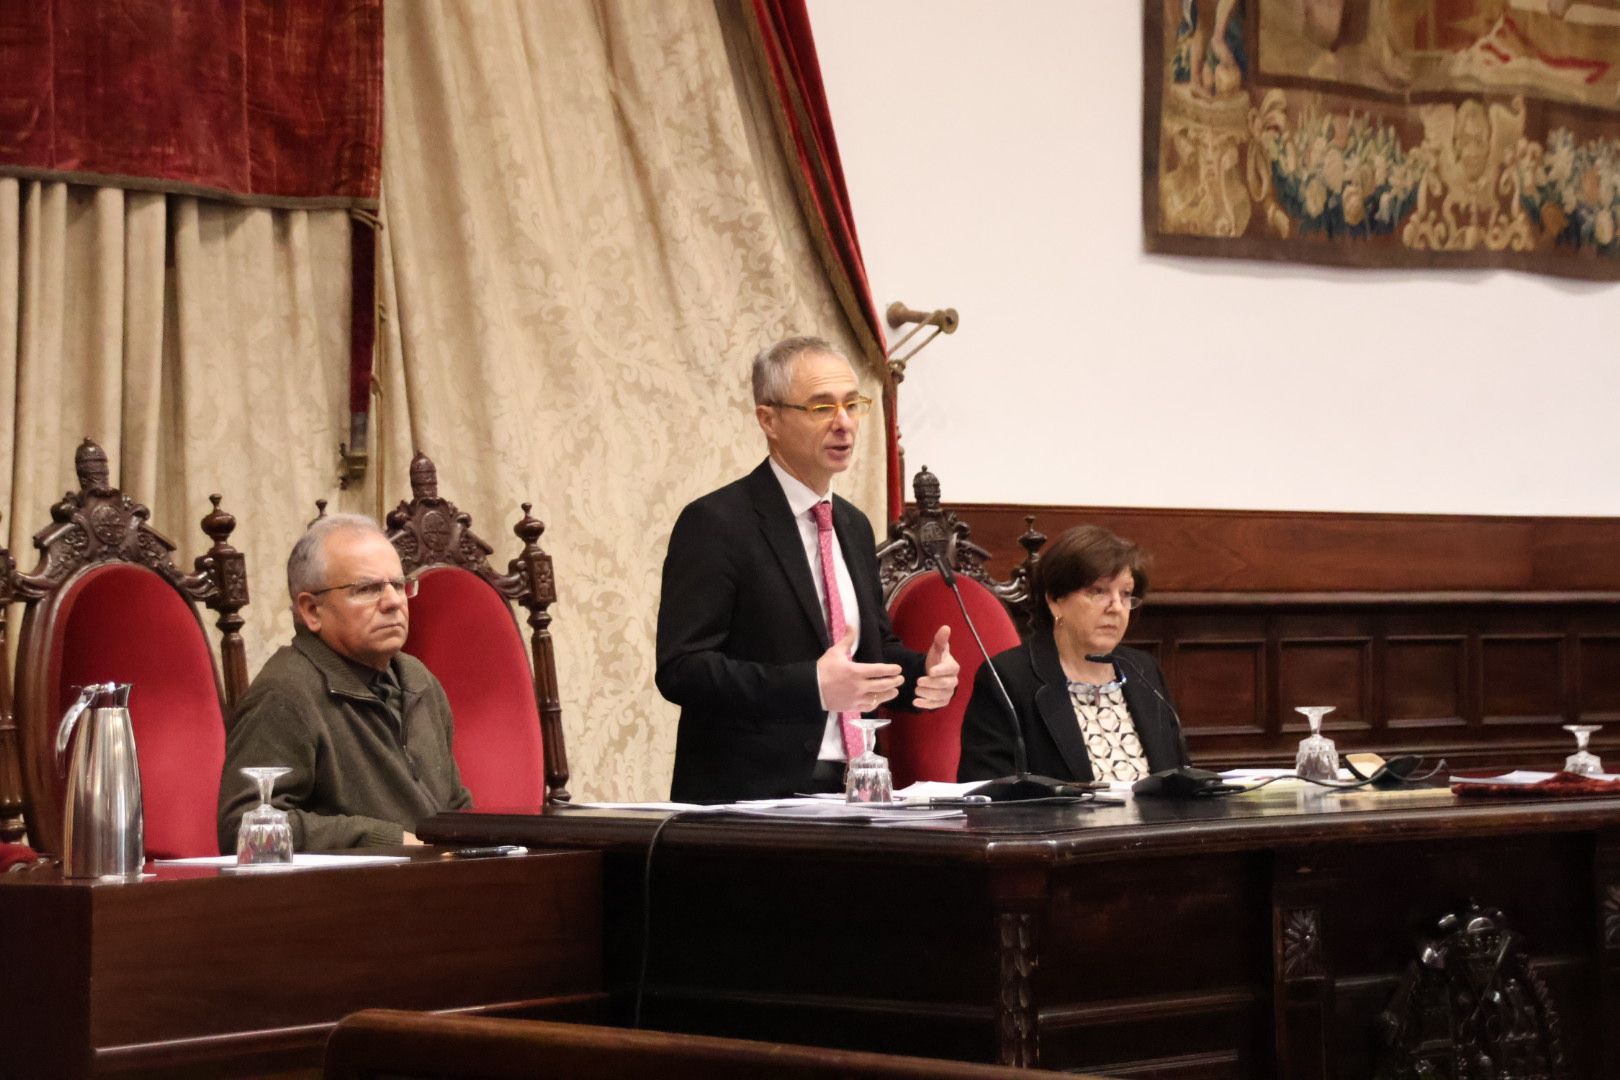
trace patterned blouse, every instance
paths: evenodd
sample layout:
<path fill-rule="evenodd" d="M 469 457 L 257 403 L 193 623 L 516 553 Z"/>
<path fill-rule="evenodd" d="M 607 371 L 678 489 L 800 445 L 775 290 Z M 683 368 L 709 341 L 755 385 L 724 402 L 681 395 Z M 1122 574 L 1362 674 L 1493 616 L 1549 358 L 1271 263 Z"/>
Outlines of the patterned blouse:
<path fill-rule="evenodd" d="M 1101 781 L 1134 781 L 1149 776 L 1150 769 L 1132 717 L 1125 701 L 1121 682 L 1112 682 L 1101 687 L 1081 682 L 1069 682 L 1071 700 L 1092 767 L 1094 777 Z"/>

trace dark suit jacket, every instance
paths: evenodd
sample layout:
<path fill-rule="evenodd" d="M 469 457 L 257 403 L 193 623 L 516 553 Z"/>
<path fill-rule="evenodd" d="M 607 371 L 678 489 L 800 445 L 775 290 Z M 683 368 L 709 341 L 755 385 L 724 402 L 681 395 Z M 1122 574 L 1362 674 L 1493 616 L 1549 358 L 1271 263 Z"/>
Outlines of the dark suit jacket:
<path fill-rule="evenodd" d="M 667 699 L 681 706 L 671 798 L 683 802 L 717 802 L 782 796 L 807 790 L 826 724 L 826 712 L 820 705 L 815 663 L 831 644 L 805 549 L 784 493 L 766 460 L 749 475 L 687 505 L 674 525 L 664 566 L 657 632 L 657 686 Z M 833 523 L 858 600 L 861 622 L 856 661 L 900 663 L 907 681 L 892 706 L 906 707 L 925 658 L 905 647 L 894 634 L 882 599 L 872 528 L 863 514 L 847 501 L 833 497 Z"/>
<path fill-rule="evenodd" d="M 1016 709 L 1026 745 L 1029 772 L 1058 779 L 1094 780 L 1090 760 L 1080 731 L 1055 642 L 1050 632 L 1036 629 L 1028 643 L 999 653 L 989 661 L 1001 676 Z M 1116 648 L 1116 674 L 1125 676 L 1124 696 L 1152 772 L 1188 764 L 1187 749 L 1159 666 L 1149 654 L 1124 646 Z M 1014 739 L 1006 708 L 985 665 L 981 666 L 963 721 L 958 781 L 997 779 L 1014 774 Z"/>

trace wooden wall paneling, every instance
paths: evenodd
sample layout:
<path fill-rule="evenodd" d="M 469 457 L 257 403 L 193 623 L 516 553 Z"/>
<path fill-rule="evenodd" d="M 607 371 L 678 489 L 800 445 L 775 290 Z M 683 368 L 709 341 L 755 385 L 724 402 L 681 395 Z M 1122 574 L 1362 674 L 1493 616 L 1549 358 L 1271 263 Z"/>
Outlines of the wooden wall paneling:
<path fill-rule="evenodd" d="M 1561 727 L 1579 717 L 1615 717 L 1620 704 L 1620 598 L 1569 597 L 1504 603 L 1370 595 L 1297 597 L 1155 594 L 1133 622 L 1127 642 L 1147 645 L 1160 656 L 1195 759 L 1208 765 L 1286 764 L 1307 729 L 1296 705 L 1333 704 L 1323 730 L 1345 751 L 1368 750 L 1443 755 L 1458 768 L 1500 764 L 1555 768 L 1573 743 Z M 1596 746 L 1620 745 L 1620 731 L 1599 732 Z"/>
<path fill-rule="evenodd" d="M 1620 723 L 1620 634 L 1612 635 L 1576 632 L 1574 675 L 1575 681 L 1575 700 L 1580 703 L 1579 720 L 1584 723 Z"/>
<path fill-rule="evenodd" d="M 1468 723 L 1468 637 L 1460 634 L 1394 635 L 1382 637 L 1381 686 L 1385 727 L 1390 731 L 1465 727 Z"/>
<path fill-rule="evenodd" d="M 1487 726 L 1553 724 L 1565 722 L 1567 711 L 1565 696 L 1567 673 L 1565 638 L 1560 635 L 1526 633 L 1522 634 L 1482 634 L 1482 723 Z"/>
<path fill-rule="evenodd" d="M 991 552 L 990 573 L 1004 579 L 1025 557 L 1015 539 L 1024 532 L 1026 515 L 1035 514 L 1035 527 L 1050 537 L 1075 524 L 1098 523 L 1134 541 L 1153 556 L 1153 583 L 1156 590 L 1230 592 L 1281 591 L 1620 591 L 1620 518 L 1342 513 L 984 504 L 955 505 L 958 518 L 970 527 L 973 541 Z"/>
<path fill-rule="evenodd" d="M 1309 728 L 1306 718 L 1295 710 L 1300 705 L 1333 705 L 1335 711 L 1324 718 L 1324 731 L 1365 733 L 1373 730 L 1377 704 L 1372 700 L 1372 637 L 1278 636 L 1279 660 L 1279 692 L 1277 696 L 1281 732 L 1297 739 L 1307 736 Z"/>

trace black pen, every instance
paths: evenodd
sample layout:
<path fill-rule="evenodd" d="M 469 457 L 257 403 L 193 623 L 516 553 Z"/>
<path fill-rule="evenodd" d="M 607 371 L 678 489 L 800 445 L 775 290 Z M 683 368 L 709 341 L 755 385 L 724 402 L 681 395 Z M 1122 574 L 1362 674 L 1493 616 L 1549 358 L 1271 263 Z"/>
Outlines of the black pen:
<path fill-rule="evenodd" d="M 930 798 L 920 805 L 930 808 L 955 808 L 986 805 L 992 800 L 987 796 L 972 794 L 953 797 Z"/>

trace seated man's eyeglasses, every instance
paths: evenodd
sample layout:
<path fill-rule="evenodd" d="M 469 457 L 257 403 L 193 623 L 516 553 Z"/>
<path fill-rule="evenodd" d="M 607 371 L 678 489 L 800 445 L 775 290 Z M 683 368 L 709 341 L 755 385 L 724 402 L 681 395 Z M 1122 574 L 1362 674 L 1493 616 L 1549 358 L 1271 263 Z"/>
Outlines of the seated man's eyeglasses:
<path fill-rule="evenodd" d="M 416 597 L 419 591 L 419 580 L 415 578 L 396 578 L 385 580 L 356 582 L 333 586 L 311 591 L 310 595 L 317 596 L 337 590 L 346 590 L 349 601 L 363 605 L 380 602 L 385 589 L 390 587 L 399 595 L 407 599 Z"/>
<path fill-rule="evenodd" d="M 860 419 L 869 413 L 873 404 L 872 399 L 863 395 L 847 401 L 822 403 L 796 404 L 783 402 L 771 402 L 772 407 L 791 409 L 805 413 L 812 420 L 820 422 L 831 422 L 840 409 L 852 419 Z"/>

